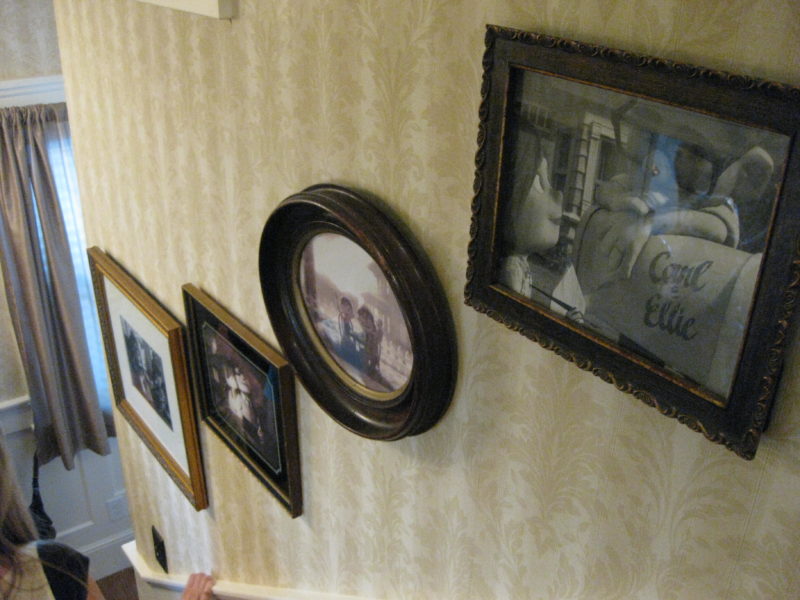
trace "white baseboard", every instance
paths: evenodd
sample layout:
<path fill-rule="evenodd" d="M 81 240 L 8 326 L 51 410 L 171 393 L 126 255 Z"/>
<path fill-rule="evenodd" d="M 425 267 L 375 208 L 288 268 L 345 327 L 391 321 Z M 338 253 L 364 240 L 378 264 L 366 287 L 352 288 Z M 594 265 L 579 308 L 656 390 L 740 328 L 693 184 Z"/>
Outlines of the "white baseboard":
<path fill-rule="evenodd" d="M 216 582 L 213 589 L 214 597 L 220 600 L 367 600 L 359 597 L 333 594 L 245 584 L 221 580 Z M 163 571 L 150 568 L 138 551 L 134 540 L 124 545 L 122 549 L 136 572 L 139 579 L 156 588 L 173 591 L 177 593 L 183 590 L 189 574 L 180 575 L 164 573 Z"/>
<path fill-rule="evenodd" d="M 30 400 L 28 396 L 21 396 L 23 397 L 0 401 L 0 434 L 9 436 L 20 431 L 32 429 L 33 421 L 32 411 L 30 407 Z"/>

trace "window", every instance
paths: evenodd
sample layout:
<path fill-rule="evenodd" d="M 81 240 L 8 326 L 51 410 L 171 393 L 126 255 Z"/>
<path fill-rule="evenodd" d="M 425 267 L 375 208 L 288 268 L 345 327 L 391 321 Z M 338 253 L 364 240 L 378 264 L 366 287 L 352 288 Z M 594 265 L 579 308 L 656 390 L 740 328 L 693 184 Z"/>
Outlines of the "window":
<path fill-rule="evenodd" d="M 96 383 L 99 401 L 103 412 L 111 412 L 111 398 L 106 370 L 102 339 L 97 315 L 93 288 L 88 264 L 82 212 L 70 136 L 48 143 L 47 150 L 59 201 L 69 242 L 71 255 L 76 274 L 77 284 L 94 379 Z"/>

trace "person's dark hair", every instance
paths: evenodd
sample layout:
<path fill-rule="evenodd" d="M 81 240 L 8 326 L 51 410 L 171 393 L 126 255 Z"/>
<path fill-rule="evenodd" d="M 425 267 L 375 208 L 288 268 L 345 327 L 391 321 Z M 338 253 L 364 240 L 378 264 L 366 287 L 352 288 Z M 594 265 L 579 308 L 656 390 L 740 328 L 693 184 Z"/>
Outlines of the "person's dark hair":
<path fill-rule="evenodd" d="M 358 311 L 357 314 L 360 319 L 367 322 L 370 326 L 374 326 L 375 324 L 374 318 L 372 313 L 366 306 L 362 306 Z"/>
<path fill-rule="evenodd" d="M 28 510 L 22 498 L 4 443 L 0 440 L 0 565 L 11 570 L 10 587 L 2 596 L 5 600 L 12 594 L 21 569 L 21 559 L 18 551 L 21 546 L 33 541 L 37 538 L 34 526 Z"/>

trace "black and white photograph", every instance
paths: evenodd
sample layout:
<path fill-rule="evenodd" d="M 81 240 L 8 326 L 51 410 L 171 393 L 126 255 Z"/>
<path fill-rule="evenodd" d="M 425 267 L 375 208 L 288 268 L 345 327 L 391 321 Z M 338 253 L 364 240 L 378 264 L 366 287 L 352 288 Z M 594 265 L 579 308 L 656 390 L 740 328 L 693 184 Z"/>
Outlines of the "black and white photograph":
<path fill-rule="evenodd" d="M 268 368 L 266 372 L 258 367 L 231 344 L 224 335 L 205 322 L 201 325 L 206 369 L 204 375 L 209 387 L 211 402 L 217 414 L 230 426 L 257 452 L 262 455 L 271 468 L 278 474 L 281 470 L 280 452 L 275 402 L 278 383 L 277 372 L 274 367 Z"/>
<path fill-rule="evenodd" d="M 787 136 L 614 91 L 520 69 L 513 72 L 508 121 L 512 123 L 505 191 L 500 206 L 498 282 L 526 298 L 662 365 L 705 387 L 722 399 L 728 396 L 742 342 L 788 148 Z"/>
<path fill-rule="evenodd" d="M 120 317 L 132 382 L 135 387 L 170 428 L 172 428 L 172 421 L 165 382 L 163 363 L 160 357 L 124 318 Z"/>
<path fill-rule="evenodd" d="M 800 155 L 797 94 L 792 86 L 539 33 L 486 25 L 472 214 L 464 296 L 467 304 L 599 378 L 749 460 L 753 457 L 775 396 L 796 296 L 800 247 L 798 240 Z"/>
<path fill-rule="evenodd" d="M 157 299 L 109 255 L 96 246 L 87 250 L 112 390 L 117 408 L 196 510 L 208 507 L 208 501 L 184 339 L 184 328 Z"/>
<path fill-rule="evenodd" d="M 302 489 L 300 473 L 300 460 L 293 372 L 285 358 L 203 290 L 187 283 L 182 289 L 187 318 L 195 387 L 203 420 L 260 482 L 264 484 L 293 518 L 302 514 Z"/>

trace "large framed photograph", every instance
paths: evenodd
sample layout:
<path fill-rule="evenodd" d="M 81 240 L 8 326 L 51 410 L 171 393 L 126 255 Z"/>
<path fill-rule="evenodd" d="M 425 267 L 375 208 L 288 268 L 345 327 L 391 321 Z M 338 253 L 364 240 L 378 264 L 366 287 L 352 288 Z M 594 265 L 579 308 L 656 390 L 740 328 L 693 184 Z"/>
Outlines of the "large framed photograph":
<path fill-rule="evenodd" d="M 442 417 L 452 398 L 457 363 L 452 316 L 437 278 L 424 254 L 400 225 L 375 199 L 343 187 L 325 184 L 311 187 L 284 200 L 265 224 L 260 247 L 260 274 L 264 300 L 277 337 L 306 388 L 327 413 L 349 430 L 372 439 L 393 440 L 427 431 Z"/>
<path fill-rule="evenodd" d="M 195 385 L 203 418 L 235 454 L 274 495 L 294 518 L 302 514 L 302 492 L 298 433 L 292 369 L 284 358 L 205 292 L 188 283 L 182 287 L 187 319 Z"/>
<path fill-rule="evenodd" d="M 533 339 L 746 458 L 753 458 L 772 403 L 798 284 L 798 134 L 800 130 L 800 89 L 522 31 L 491 26 L 487 27 L 472 233 L 465 295 L 467 303 Z"/>
<path fill-rule="evenodd" d="M 144 288 L 113 259 L 98 247 L 88 249 L 88 254 L 109 371 L 116 406 L 198 512 L 207 507 L 208 502 L 184 342 L 184 327 Z"/>

